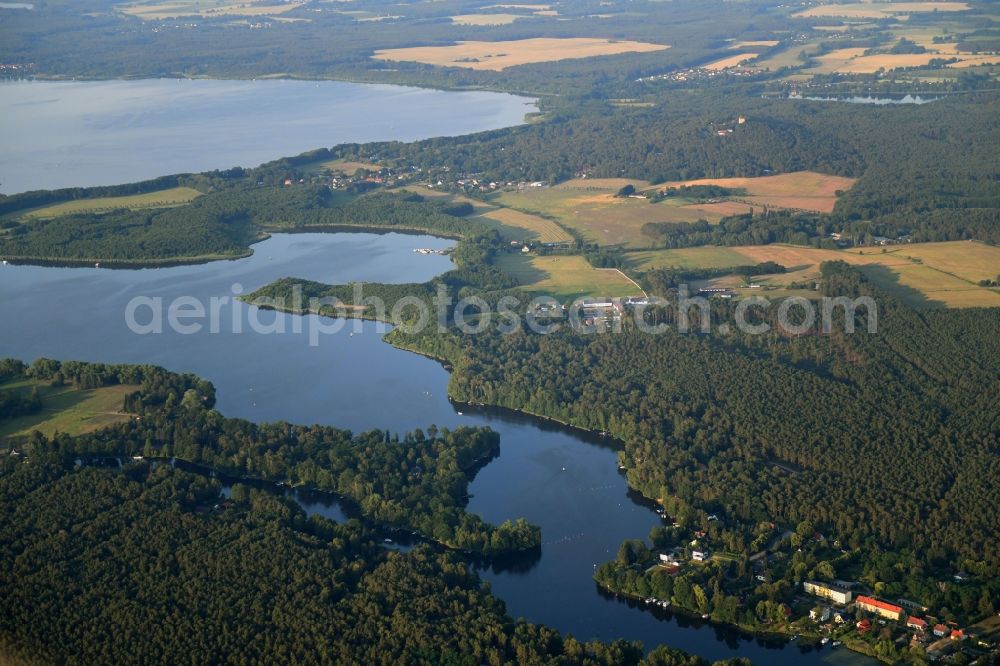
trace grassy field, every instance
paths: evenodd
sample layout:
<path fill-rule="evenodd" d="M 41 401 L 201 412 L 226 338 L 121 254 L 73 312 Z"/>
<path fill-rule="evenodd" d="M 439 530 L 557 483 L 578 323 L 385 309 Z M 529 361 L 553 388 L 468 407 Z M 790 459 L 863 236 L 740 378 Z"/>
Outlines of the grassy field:
<path fill-rule="evenodd" d="M 747 190 L 748 195 L 733 197 L 739 201 L 753 205 L 764 205 L 781 208 L 799 209 L 820 212 L 832 212 L 836 201 L 836 192 L 849 190 L 854 185 L 856 179 L 805 171 L 778 175 L 750 178 L 725 178 L 670 182 L 657 186 L 663 188 L 697 185 L 717 185 L 728 188 Z"/>
<path fill-rule="evenodd" d="M 863 3 L 829 4 L 812 7 L 806 10 L 793 14 L 793 16 L 813 18 L 818 17 L 863 18 L 883 19 L 895 15 L 938 11 L 939 12 L 952 12 L 969 10 L 969 5 L 965 2 L 865 2 Z"/>
<path fill-rule="evenodd" d="M 509 208 L 496 208 L 483 213 L 475 219 L 490 225 L 497 229 L 506 240 L 533 241 L 544 243 L 552 243 L 573 242 L 572 236 L 554 222 L 548 219 Z"/>
<path fill-rule="evenodd" d="M 359 169 L 363 169 L 371 171 L 377 171 L 381 169 L 383 165 L 360 161 L 353 161 L 341 159 L 335 159 L 333 160 L 319 161 L 305 168 L 310 173 L 318 173 L 326 169 L 332 172 L 352 176 Z"/>
<path fill-rule="evenodd" d="M 642 291 L 619 271 L 612 269 L 595 269 L 581 256 L 541 256 L 510 254 L 501 256 L 498 263 L 502 269 L 516 278 L 525 290 L 554 297 L 564 302 L 583 297 L 614 297 L 640 295 Z"/>
<path fill-rule="evenodd" d="M 772 261 L 787 267 L 788 273 L 759 277 L 758 282 L 766 287 L 780 290 L 794 282 L 810 282 L 818 279 L 820 262 L 839 259 L 858 266 L 876 284 L 914 306 L 981 307 L 1000 307 L 1000 290 L 980 287 L 977 282 L 986 279 L 996 279 L 1000 271 L 1000 248 L 967 241 L 952 242 L 898 245 L 885 248 L 866 248 L 862 250 L 827 250 L 785 245 L 726 247 L 704 247 L 629 253 L 632 267 L 641 270 L 663 267 L 696 268 L 722 268 Z M 727 276 L 710 281 L 712 285 L 734 287 L 740 283 L 740 279 Z"/>
<path fill-rule="evenodd" d="M 765 69 L 771 71 L 775 71 L 785 67 L 795 67 L 805 64 L 800 58 L 801 54 L 814 50 L 817 46 L 814 44 L 800 44 L 791 46 L 767 58 L 760 60 L 755 63 L 755 67 L 759 69 Z"/>
<path fill-rule="evenodd" d="M 187 203 L 202 195 L 194 188 L 178 187 L 154 192 L 126 196 L 94 198 L 73 200 L 35 209 L 23 214 L 23 217 L 36 219 L 57 217 L 63 215 L 79 213 L 91 213 L 123 208 L 134 209 L 155 208 L 175 206 Z"/>
<path fill-rule="evenodd" d="M 77 435 L 93 431 L 109 425 L 129 420 L 131 415 L 121 412 L 125 395 L 138 390 L 138 386 L 119 385 L 87 390 L 79 390 L 72 387 L 52 387 L 47 384 L 30 380 L 21 380 L 0 385 L 1 389 L 30 391 L 33 387 L 37 387 L 42 398 L 43 408 L 39 413 L 0 422 L 0 440 L 28 435 L 35 429 L 50 437 L 57 432 Z"/>
<path fill-rule="evenodd" d="M 673 198 L 654 204 L 643 198 L 622 198 L 614 196 L 623 185 L 632 184 L 638 189 L 649 187 L 645 181 L 620 179 L 577 179 L 548 188 L 532 188 L 501 192 L 493 200 L 508 207 L 555 218 L 563 225 L 579 232 L 586 240 L 604 245 L 622 245 L 635 249 L 649 247 L 651 241 L 640 232 L 643 225 L 650 222 L 694 222 L 702 218 L 714 224 L 734 210 L 745 211 L 748 206 L 693 203 L 685 199 Z"/>
<path fill-rule="evenodd" d="M 557 61 L 567 59 L 664 50 L 670 46 L 631 41 L 622 41 L 594 38 L 532 38 L 512 41 L 465 41 L 449 46 L 427 46 L 377 50 L 372 57 L 377 60 L 401 62 L 418 62 L 437 66 L 464 67 L 472 69 L 500 71 L 508 67 L 533 63 Z"/>
<path fill-rule="evenodd" d="M 117 9 L 124 14 L 146 20 L 161 20 L 189 16 L 213 17 L 224 16 L 264 16 L 281 14 L 303 6 L 301 2 L 269 4 L 234 3 L 223 0 L 168 0 L 170 1 L 120 5 Z"/>

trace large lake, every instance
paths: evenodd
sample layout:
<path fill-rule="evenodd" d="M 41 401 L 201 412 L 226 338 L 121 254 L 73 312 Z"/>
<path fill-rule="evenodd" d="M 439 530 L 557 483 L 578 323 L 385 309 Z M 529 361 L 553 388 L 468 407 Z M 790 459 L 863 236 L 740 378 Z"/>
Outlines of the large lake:
<path fill-rule="evenodd" d="M 27 190 L 114 184 L 137 181 L 167 174 L 255 166 L 266 161 L 340 143 L 391 140 L 409 141 L 438 136 L 457 135 L 521 124 L 527 112 L 535 111 L 534 100 L 506 94 L 486 92 L 449 92 L 399 86 L 281 80 L 236 81 L 171 79 L 123 81 L 70 82 L 0 81 L 0 193 L 11 194 Z"/>
<path fill-rule="evenodd" d="M 247 291 L 287 275 L 327 282 L 358 280 L 397 282 L 425 280 L 450 268 L 446 256 L 414 254 L 417 247 L 446 248 L 451 242 L 424 236 L 353 234 L 277 235 L 255 246 L 254 256 L 237 261 L 147 270 L 76 269 L 0 266 L 0 355 L 31 360 L 40 356 L 108 362 L 155 363 L 176 371 L 192 371 L 214 382 L 218 392 L 218 408 L 227 415 L 258 421 L 282 419 L 295 422 L 329 424 L 360 430 L 385 427 L 399 432 L 429 426 L 486 425 L 501 433 L 501 456 L 483 469 L 472 483 L 470 509 L 493 523 L 523 515 L 544 530 L 541 559 L 506 568 L 488 568 L 481 573 L 514 616 L 548 624 L 581 639 L 641 639 L 648 648 L 664 642 L 713 660 L 746 655 L 759 664 L 874 663 L 845 650 L 808 650 L 793 643 L 767 644 L 706 623 L 670 614 L 658 615 L 599 593 L 591 578 L 595 565 L 613 557 L 622 539 L 646 536 L 659 519 L 653 511 L 630 496 L 610 442 L 527 418 L 455 407 L 447 399 L 448 374 L 437 362 L 390 347 L 381 339 L 380 324 L 349 321 L 339 333 L 318 337 L 319 345 L 310 345 L 308 329 L 319 321 L 314 317 L 299 318 L 238 306 L 244 334 L 232 333 L 231 308 L 224 308 L 220 333 L 134 335 L 123 318 L 126 305 L 134 296 L 161 297 L 165 308 L 175 296 L 192 296 L 199 299 L 232 296 L 235 283 Z M 252 333 L 249 324 L 284 324 L 285 334 Z M 306 507 L 338 518 L 337 507 L 313 498 Z"/>

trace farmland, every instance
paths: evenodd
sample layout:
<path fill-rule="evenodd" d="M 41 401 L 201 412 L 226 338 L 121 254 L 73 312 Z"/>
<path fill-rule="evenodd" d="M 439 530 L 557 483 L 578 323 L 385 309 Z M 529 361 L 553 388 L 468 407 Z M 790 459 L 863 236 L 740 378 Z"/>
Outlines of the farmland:
<path fill-rule="evenodd" d="M 573 238 L 555 222 L 539 216 L 526 213 L 509 208 L 495 208 L 482 214 L 476 219 L 497 229 L 506 240 L 531 241 L 546 243 L 555 243 L 572 242 Z"/>
<path fill-rule="evenodd" d="M 614 269 L 598 269 L 593 267 L 581 256 L 537 256 L 517 254 L 511 254 L 500 257 L 498 264 L 506 272 L 516 278 L 525 290 L 554 297 L 564 302 L 583 297 L 621 297 L 641 294 L 641 290 L 620 272 Z"/>
<path fill-rule="evenodd" d="M 719 71 L 737 66 L 747 61 L 752 60 L 757 57 L 757 53 L 739 53 L 704 64 L 701 68 L 713 71 Z"/>
<path fill-rule="evenodd" d="M 493 26 L 510 24 L 519 19 L 527 18 L 527 16 L 519 14 L 506 14 L 499 13 L 495 14 L 474 14 L 456 15 L 451 17 L 452 22 L 457 25 L 480 26 Z"/>
<path fill-rule="evenodd" d="M 965 2 L 867 2 L 861 3 L 831 4 L 816 6 L 792 15 L 796 17 L 814 18 L 821 17 L 880 19 L 898 15 L 928 12 L 949 12 L 966 11 L 971 7 Z"/>
<path fill-rule="evenodd" d="M 817 65 L 805 71 L 812 74 L 871 74 L 883 70 L 926 66 L 934 60 L 947 59 L 958 59 L 946 66 L 950 68 L 961 68 L 1000 63 L 1000 55 L 983 55 L 954 51 L 954 44 L 941 44 L 934 47 L 947 47 L 940 52 L 933 52 L 910 54 L 880 54 L 864 55 L 866 48 L 847 48 L 834 50 L 816 57 Z"/>
<path fill-rule="evenodd" d="M 510 41 L 463 41 L 450 46 L 427 46 L 377 50 L 372 57 L 377 60 L 400 62 L 416 62 L 445 67 L 462 67 L 479 70 L 499 71 L 513 66 L 570 59 L 665 50 L 670 46 L 632 41 L 622 41 L 594 38 L 532 38 Z"/>
<path fill-rule="evenodd" d="M 829 213 L 833 211 L 838 191 L 845 191 L 853 187 L 856 179 L 804 171 L 778 175 L 750 178 L 723 178 L 668 182 L 659 186 L 665 188 L 698 185 L 716 185 L 728 188 L 745 190 L 748 195 L 736 197 L 739 201 L 753 205 L 765 205 L 773 207 L 795 209 Z"/>
<path fill-rule="evenodd" d="M 35 209 L 23 214 L 24 217 L 36 219 L 57 217 L 63 215 L 83 213 L 94 213 L 125 208 L 134 210 L 148 208 L 160 208 L 180 205 L 188 203 L 201 195 L 200 191 L 187 187 L 178 187 L 169 189 L 134 195 L 115 197 L 104 197 L 72 200 Z"/>
<path fill-rule="evenodd" d="M 693 222 L 703 219 L 713 223 L 735 210 L 744 211 L 746 206 L 727 204 L 721 209 L 713 204 L 696 203 L 680 198 L 673 198 L 652 205 L 645 197 L 631 198 L 614 196 L 623 185 L 632 184 L 638 189 L 649 187 L 644 181 L 619 179 L 575 179 L 553 187 L 531 188 L 499 193 L 494 199 L 497 203 L 526 212 L 555 218 L 563 225 L 577 231 L 588 241 L 604 245 L 623 245 L 633 248 L 648 248 L 650 240 L 641 233 L 642 225 L 651 222 Z"/>
<path fill-rule="evenodd" d="M 36 429 L 51 438 L 56 432 L 77 435 L 93 431 L 117 423 L 128 420 L 131 416 L 122 412 L 124 399 L 127 394 L 138 390 L 138 386 L 117 385 L 85 390 L 77 389 L 69 386 L 55 387 L 48 384 L 31 380 L 25 380 L 2 384 L 2 389 L 28 391 L 37 388 L 42 399 L 43 409 L 35 414 L 5 420 L 0 428 L 0 440 L 11 437 L 26 436 Z"/>
<path fill-rule="evenodd" d="M 189 16 L 211 17 L 226 16 L 267 16 L 285 13 L 302 6 L 302 3 L 253 4 L 249 3 L 238 3 L 210 0 L 173 0 L 165 2 L 156 2 L 121 5 L 117 8 L 121 13 L 144 20 L 161 20 Z"/>
<path fill-rule="evenodd" d="M 966 241 L 949 242 L 905 245 L 859 250 L 830 250 L 784 245 L 745 246 L 739 247 L 704 247 L 629 253 L 632 267 L 639 270 L 668 267 L 687 268 L 724 268 L 772 261 L 787 267 L 788 273 L 761 277 L 756 280 L 767 288 L 784 289 L 788 284 L 814 281 L 818 276 L 820 262 L 840 260 L 859 266 L 874 283 L 912 305 L 957 307 L 1000 306 L 1000 290 L 978 286 L 979 280 L 996 279 L 1000 271 L 1000 248 Z M 733 286 L 738 283 L 728 277 L 710 281 L 716 286 Z"/>

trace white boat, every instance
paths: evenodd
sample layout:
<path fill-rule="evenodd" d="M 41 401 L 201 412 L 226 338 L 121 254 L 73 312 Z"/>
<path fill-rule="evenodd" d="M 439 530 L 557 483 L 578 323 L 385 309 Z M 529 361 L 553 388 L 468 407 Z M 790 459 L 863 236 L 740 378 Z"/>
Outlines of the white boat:
<path fill-rule="evenodd" d="M 821 640 L 821 644 L 824 645 L 825 645 L 831 640 L 827 637 L 823 637 Z"/>

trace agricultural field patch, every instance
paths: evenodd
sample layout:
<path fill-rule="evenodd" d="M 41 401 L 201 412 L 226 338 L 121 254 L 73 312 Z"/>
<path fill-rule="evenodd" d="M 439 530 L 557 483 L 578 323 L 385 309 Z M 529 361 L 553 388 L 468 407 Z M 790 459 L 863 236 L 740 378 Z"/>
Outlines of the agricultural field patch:
<path fill-rule="evenodd" d="M 544 256 L 510 254 L 499 257 L 498 265 L 506 272 L 516 278 L 525 290 L 554 297 L 565 303 L 583 297 L 621 297 L 639 295 L 643 292 L 628 278 L 618 270 L 593 268 L 583 256 Z"/>
<path fill-rule="evenodd" d="M 40 219 L 56 217 L 69 214 L 104 212 L 123 208 L 132 209 L 159 208 L 183 205 L 202 195 L 199 191 L 192 188 L 178 187 L 158 191 L 134 195 L 80 199 L 58 203 L 31 210 L 19 215 L 29 219 Z"/>
<path fill-rule="evenodd" d="M 146 20 L 162 20 L 190 16 L 198 16 L 204 18 L 228 16 L 263 16 L 283 14 L 302 6 L 305 3 L 295 2 L 268 4 L 238 3 L 226 2 L 222 0 L 171 0 L 164 2 L 156 2 L 119 5 L 116 10 L 124 14 Z"/>
<path fill-rule="evenodd" d="M 724 215 L 723 211 L 706 208 L 703 202 L 696 203 L 680 198 L 672 198 L 654 204 L 640 194 L 635 197 L 617 197 L 616 193 L 625 185 L 632 184 L 638 189 L 647 188 L 648 184 L 643 181 L 620 179 L 575 179 L 553 187 L 533 188 L 502 192 L 493 200 L 507 207 L 554 218 L 564 226 L 577 231 L 588 241 L 604 245 L 621 245 L 631 248 L 649 247 L 651 240 L 642 233 L 642 226 L 651 222 L 695 222 L 702 219 L 716 224 Z"/>
<path fill-rule="evenodd" d="M 756 277 L 754 281 L 763 287 L 767 295 L 772 291 L 786 291 L 792 283 L 811 283 L 819 279 L 819 264 L 825 261 L 840 260 L 858 266 L 877 285 L 910 305 L 928 307 L 1000 307 L 1000 290 L 978 286 L 979 280 L 995 280 L 1000 273 L 1000 248 L 970 241 L 953 241 L 940 243 L 908 244 L 874 248 L 831 250 L 778 244 L 758 246 L 722 247 L 703 247 L 628 253 L 631 267 L 643 271 L 655 268 L 726 268 L 772 261 L 786 267 L 786 273 Z M 738 289 L 743 281 L 734 275 L 712 279 L 708 284 Z"/>
<path fill-rule="evenodd" d="M 668 182 L 659 185 L 657 189 L 697 185 L 716 185 L 727 188 L 745 190 L 747 194 L 729 198 L 735 201 L 758 206 L 765 205 L 773 207 L 803 210 L 828 213 L 833 211 L 838 191 L 847 191 L 853 186 L 857 179 L 804 171 L 771 176 L 755 177 L 704 179 Z"/>
<path fill-rule="evenodd" d="M 506 240 L 533 241 L 543 243 L 561 243 L 573 241 L 573 237 L 557 224 L 548 219 L 509 208 L 500 208 L 493 209 L 483 213 L 476 219 L 496 228 Z"/>
<path fill-rule="evenodd" d="M 372 57 L 377 60 L 401 62 L 416 62 L 445 67 L 463 67 L 472 69 L 498 71 L 517 65 L 638 52 L 644 53 L 669 49 L 669 46 L 650 43 L 593 38 L 532 38 L 512 41 L 463 41 L 450 46 L 427 46 L 377 50 Z"/>
<path fill-rule="evenodd" d="M 820 5 L 796 13 L 791 16 L 808 18 L 825 17 L 879 19 L 914 13 L 935 12 L 956 12 L 970 9 L 967 2 L 943 2 L 870 2 Z"/>
<path fill-rule="evenodd" d="M 522 14 L 506 14 L 498 13 L 496 14 L 472 14 L 456 15 L 451 17 L 452 22 L 457 25 L 472 26 L 489 26 L 508 25 L 519 19 L 529 18 Z"/>
<path fill-rule="evenodd" d="M 714 71 L 719 71 L 738 66 L 745 62 L 755 59 L 758 55 L 755 53 L 740 53 L 719 59 L 700 66 L 703 69 Z"/>

